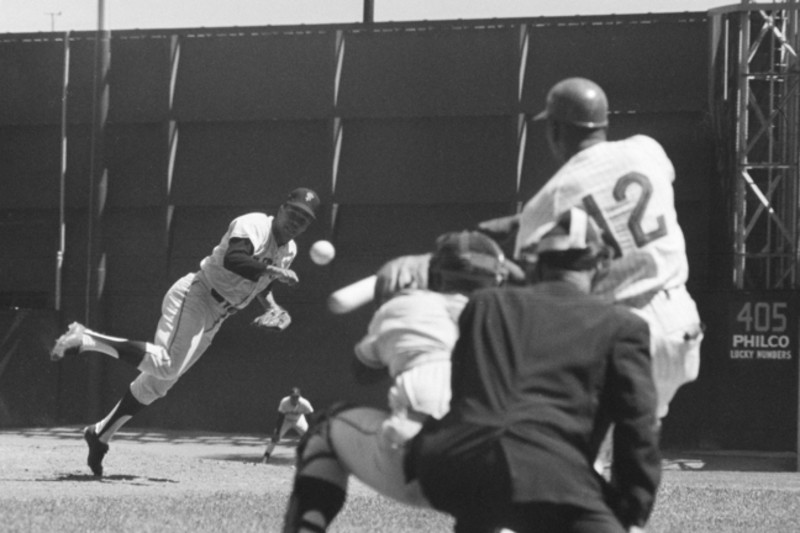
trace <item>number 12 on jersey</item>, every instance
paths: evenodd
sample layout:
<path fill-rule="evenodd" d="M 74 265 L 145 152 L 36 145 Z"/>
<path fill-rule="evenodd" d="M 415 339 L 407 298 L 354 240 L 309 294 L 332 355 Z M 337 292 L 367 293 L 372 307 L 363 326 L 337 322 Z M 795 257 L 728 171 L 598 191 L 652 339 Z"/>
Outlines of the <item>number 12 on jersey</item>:
<path fill-rule="evenodd" d="M 620 177 L 616 182 L 612 192 L 614 200 L 621 204 L 626 200 L 630 187 L 638 186 L 641 192 L 632 209 L 628 210 L 627 219 L 625 226 L 629 233 L 630 240 L 638 249 L 651 242 L 667 235 L 667 228 L 664 216 L 660 215 L 656 218 L 657 224 L 656 228 L 648 232 L 642 227 L 642 220 L 653 193 L 652 184 L 646 175 L 636 172 L 631 172 Z M 594 196 L 586 195 L 582 200 L 587 213 L 600 227 L 605 233 L 610 245 L 614 248 L 616 256 L 623 256 L 623 248 L 608 223 L 603 211 Z"/>

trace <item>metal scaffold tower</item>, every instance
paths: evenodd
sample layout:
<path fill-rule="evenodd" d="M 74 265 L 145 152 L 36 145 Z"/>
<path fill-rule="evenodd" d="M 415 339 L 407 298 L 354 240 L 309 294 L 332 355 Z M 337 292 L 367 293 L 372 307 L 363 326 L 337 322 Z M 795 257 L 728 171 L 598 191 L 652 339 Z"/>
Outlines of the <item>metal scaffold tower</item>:
<path fill-rule="evenodd" d="M 711 28 L 710 102 L 720 149 L 725 194 L 729 203 L 731 241 L 733 248 L 733 286 L 738 289 L 788 289 L 800 286 L 800 98 L 800 31 L 798 19 L 800 0 L 788 0 L 780 3 L 756 3 L 747 1 L 709 11 Z"/>

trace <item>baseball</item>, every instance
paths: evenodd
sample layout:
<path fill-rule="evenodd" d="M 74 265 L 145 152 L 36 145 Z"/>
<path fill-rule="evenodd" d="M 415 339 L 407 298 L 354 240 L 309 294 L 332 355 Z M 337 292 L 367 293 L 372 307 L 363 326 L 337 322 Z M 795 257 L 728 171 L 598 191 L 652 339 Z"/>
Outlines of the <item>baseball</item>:
<path fill-rule="evenodd" d="M 332 243 L 326 240 L 319 240 L 312 245 L 309 251 L 310 258 L 316 265 L 325 265 L 331 262 L 335 256 L 335 249 Z"/>

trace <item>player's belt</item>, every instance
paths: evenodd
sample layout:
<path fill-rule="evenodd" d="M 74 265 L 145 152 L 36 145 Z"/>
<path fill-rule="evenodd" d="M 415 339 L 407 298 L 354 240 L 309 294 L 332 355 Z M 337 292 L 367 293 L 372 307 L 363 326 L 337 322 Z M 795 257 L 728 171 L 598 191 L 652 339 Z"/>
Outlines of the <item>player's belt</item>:
<path fill-rule="evenodd" d="M 430 416 L 429 414 L 421 411 L 419 411 L 410 406 L 406 407 L 406 415 L 408 419 L 421 423 L 424 423 Z"/>
<path fill-rule="evenodd" d="M 211 288 L 210 292 L 213 298 L 225 308 L 229 312 L 235 312 L 236 308 L 231 304 L 220 294 L 213 288 Z"/>

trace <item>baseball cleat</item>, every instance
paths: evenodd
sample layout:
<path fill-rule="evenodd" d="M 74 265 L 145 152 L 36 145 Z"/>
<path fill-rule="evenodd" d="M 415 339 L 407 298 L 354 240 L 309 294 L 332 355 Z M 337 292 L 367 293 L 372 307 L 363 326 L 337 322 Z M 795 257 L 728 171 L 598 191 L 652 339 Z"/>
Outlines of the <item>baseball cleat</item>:
<path fill-rule="evenodd" d="M 83 336 L 86 328 L 82 325 L 74 321 L 68 328 L 67 332 L 65 333 L 56 340 L 55 344 L 50 353 L 50 357 L 52 361 L 59 361 L 65 356 L 68 351 L 75 349 L 79 349 L 83 343 Z"/>
<path fill-rule="evenodd" d="M 90 468 L 95 476 L 102 477 L 103 471 L 102 461 L 109 449 L 109 445 L 100 441 L 99 437 L 95 431 L 94 426 L 89 426 L 84 429 L 84 438 L 88 445 L 89 449 L 87 464 Z"/>

